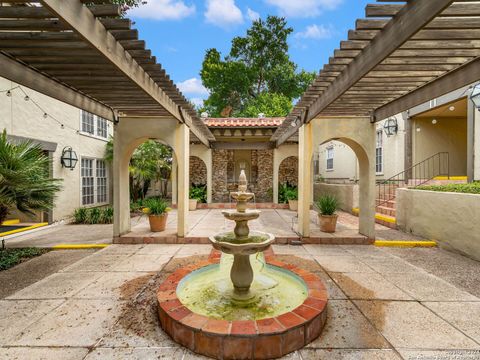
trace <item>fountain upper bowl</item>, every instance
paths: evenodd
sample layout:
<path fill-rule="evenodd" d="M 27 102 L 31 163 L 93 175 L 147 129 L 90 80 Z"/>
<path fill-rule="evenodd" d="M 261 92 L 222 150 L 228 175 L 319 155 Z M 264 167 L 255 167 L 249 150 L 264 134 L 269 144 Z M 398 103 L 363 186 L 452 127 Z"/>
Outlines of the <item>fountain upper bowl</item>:
<path fill-rule="evenodd" d="M 222 211 L 222 215 L 229 220 L 238 221 L 246 221 L 256 219 L 260 216 L 260 211 L 258 210 L 247 210 L 244 212 L 240 212 L 236 210 L 229 210 L 225 211 Z"/>
<path fill-rule="evenodd" d="M 275 241 L 275 237 L 273 234 L 257 231 L 251 231 L 247 239 L 237 241 L 233 238 L 235 237 L 233 232 L 228 232 L 220 233 L 210 237 L 209 239 L 213 247 L 218 250 L 228 254 L 239 255 L 249 255 L 264 251 Z"/>

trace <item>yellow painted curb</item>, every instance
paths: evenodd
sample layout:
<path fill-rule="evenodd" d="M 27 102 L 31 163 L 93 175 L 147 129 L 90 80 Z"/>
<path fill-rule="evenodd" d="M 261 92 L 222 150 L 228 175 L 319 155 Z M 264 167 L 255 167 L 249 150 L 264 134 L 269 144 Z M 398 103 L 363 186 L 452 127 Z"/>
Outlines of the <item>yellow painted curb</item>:
<path fill-rule="evenodd" d="M 384 221 L 389 223 L 396 224 L 396 218 L 389 216 L 376 213 L 375 218 L 378 220 Z M 352 211 L 353 214 L 358 216 L 360 211 L 359 212 L 359 208 L 353 208 Z"/>
<path fill-rule="evenodd" d="M 436 247 L 437 243 L 434 241 L 407 241 L 387 240 L 376 240 L 374 244 L 375 246 L 382 247 Z"/>
<path fill-rule="evenodd" d="M 23 232 L 41 227 L 46 226 L 49 224 L 47 223 L 40 223 L 29 226 L 17 229 L 1 233 L 0 232 L 0 237 L 11 235 L 17 233 Z"/>
<path fill-rule="evenodd" d="M 449 176 L 451 177 L 445 176 L 438 176 L 433 179 L 435 180 L 452 180 L 463 181 L 468 179 L 467 176 Z"/>
<path fill-rule="evenodd" d="M 100 249 L 109 246 L 109 244 L 60 244 L 52 247 L 53 250 L 66 250 L 85 249 Z"/>
<path fill-rule="evenodd" d="M 9 220 L 5 220 L 1 225 L 6 226 L 19 224 L 20 222 L 20 220 L 18 219 L 13 219 Z"/>

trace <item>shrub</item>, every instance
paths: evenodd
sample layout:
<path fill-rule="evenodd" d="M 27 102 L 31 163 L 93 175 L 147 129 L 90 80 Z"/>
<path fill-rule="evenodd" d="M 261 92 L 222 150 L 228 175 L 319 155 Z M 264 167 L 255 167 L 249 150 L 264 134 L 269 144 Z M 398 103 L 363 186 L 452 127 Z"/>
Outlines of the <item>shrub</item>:
<path fill-rule="evenodd" d="M 113 223 L 113 218 L 114 212 L 112 207 L 109 207 L 102 209 L 101 218 L 101 223 L 104 224 L 109 224 Z"/>
<path fill-rule="evenodd" d="M 79 208 L 75 210 L 73 216 L 75 224 L 109 224 L 113 223 L 113 208 L 109 207 L 105 208 Z"/>
<path fill-rule="evenodd" d="M 162 215 L 170 211 L 171 209 L 168 205 L 167 201 L 163 199 L 159 198 L 155 198 L 151 197 L 153 198 L 147 198 L 144 202 L 144 212 L 149 215 Z"/>
<path fill-rule="evenodd" d="M 49 251 L 48 249 L 34 248 L 14 248 L 10 249 L 6 249 L 0 250 L 0 271 L 8 269 L 30 258 L 41 255 Z"/>
<path fill-rule="evenodd" d="M 450 192 L 463 193 L 476 194 L 480 194 L 480 182 L 477 181 L 472 183 L 464 184 L 456 184 L 434 185 L 425 185 L 419 186 L 414 189 L 418 190 L 424 190 L 442 192 Z"/>
<path fill-rule="evenodd" d="M 88 215 L 88 209 L 84 208 L 78 208 L 77 210 L 76 208 L 73 215 L 74 219 L 74 223 L 78 224 L 82 224 L 86 223 Z"/>
<path fill-rule="evenodd" d="M 279 203 L 288 203 L 288 200 L 297 200 L 298 198 L 298 189 L 297 187 L 286 182 L 287 183 L 281 184 L 279 186 Z"/>
<path fill-rule="evenodd" d="M 321 215 L 325 215 L 329 216 L 334 215 L 337 210 L 339 205 L 336 197 L 332 195 L 323 195 L 317 200 L 315 204 Z"/>
<path fill-rule="evenodd" d="M 189 198 L 192 199 L 196 199 L 198 202 L 205 203 L 207 202 L 207 194 L 206 185 L 198 185 L 192 184 L 189 191 Z"/>

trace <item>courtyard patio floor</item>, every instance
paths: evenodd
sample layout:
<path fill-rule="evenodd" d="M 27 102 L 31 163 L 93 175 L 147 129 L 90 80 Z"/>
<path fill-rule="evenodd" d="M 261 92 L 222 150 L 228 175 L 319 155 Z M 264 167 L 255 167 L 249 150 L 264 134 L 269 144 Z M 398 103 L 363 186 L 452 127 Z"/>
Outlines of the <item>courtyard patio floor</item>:
<path fill-rule="evenodd" d="M 297 233 L 297 212 L 283 209 L 262 209 L 261 216 L 257 219 L 249 222 L 250 229 L 274 234 L 277 242 L 285 244 L 301 238 Z M 188 219 L 190 229 L 183 242 L 188 243 L 208 243 L 208 237 L 218 232 L 233 231 L 235 223 L 224 219 L 221 209 L 200 209 L 189 212 Z M 367 239 L 358 233 L 358 218 L 345 212 L 340 212 L 336 232 L 331 234 L 319 231 L 317 212 L 312 210 L 310 214 L 311 232 L 309 241 L 318 243 L 345 244 L 365 243 Z M 177 242 L 177 219 L 176 212 L 174 209 L 169 215 L 165 231 L 157 233 L 151 233 L 147 217 L 132 218 L 132 230 L 114 242 L 121 243 L 155 243 L 160 242 L 173 243 Z M 376 225 L 377 230 L 388 230 L 388 228 L 380 225 Z"/>
<path fill-rule="evenodd" d="M 316 273 L 324 280 L 329 292 L 327 324 L 321 336 L 305 348 L 286 357 L 291 360 L 344 359 L 414 359 L 420 358 L 463 359 L 480 359 L 480 302 L 479 263 L 464 257 L 437 249 L 410 249 L 378 248 L 370 246 L 328 245 L 308 245 L 300 246 L 274 245 L 274 253 L 284 261 L 294 262 Z M 154 307 L 156 279 L 167 276 L 177 267 L 208 255 L 212 247 L 204 245 L 113 245 L 88 255 L 73 263 L 66 265 L 47 277 L 0 300 L 0 359 L 145 359 L 160 358 L 178 360 L 205 359 L 177 345 L 160 329 Z M 458 274 L 453 279 L 446 274 Z M 145 304 L 153 305 L 150 310 Z"/>

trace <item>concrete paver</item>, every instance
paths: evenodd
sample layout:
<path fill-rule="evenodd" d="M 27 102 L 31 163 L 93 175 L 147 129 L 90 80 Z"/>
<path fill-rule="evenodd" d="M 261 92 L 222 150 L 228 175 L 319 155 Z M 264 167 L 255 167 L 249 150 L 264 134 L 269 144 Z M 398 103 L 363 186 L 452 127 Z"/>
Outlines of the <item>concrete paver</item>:
<path fill-rule="evenodd" d="M 287 257 L 296 256 L 295 264 L 307 263 L 324 281 L 329 293 L 329 300 L 326 326 L 321 337 L 300 351 L 286 356 L 285 360 L 347 359 L 386 360 L 426 358 L 436 356 L 456 356 L 463 359 L 478 359 L 480 355 L 480 300 L 472 294 L 469 287 L 459 288 L 457 284 L 453 284 L 442 274 L 431 274 L 432 260 L 424 267 L 419 260 L 424 254 L 431 254 L 440 262 L 442 249 L 416 249 L 408 254 L 371 246 L 344 246 L 323 245 L 283 246 L 275 245 L 274 251 Z M 137 306 L 147 299 L 142 294 L 137 303 L 124 286 L 136 281 L 142 286 L 153 280 L 159 270 L 165 266 L 165 271 L 171 271 L 173 266 L 164 265 L 173 259 L 210 254 L 210 245 L 114 245 L 94 253 L 15 293 L 8 299 L 0 301 L 0 359 L 49 359 L 53 358 L 86 360 L 97 359 L 138 359 L 157 358 L 186 360 L 207 359 L 192 353 L 172 341 L 159 327 L 154 308 L 137 316 Z M 480 270 L 480 265 L 462 257 L 455 257 L 456 269 Z M 130 310 L 130 322 L 123 323 L 129 303 L 133 306 Z M 456 280 L 462 280 L 459 270 Z"/>

